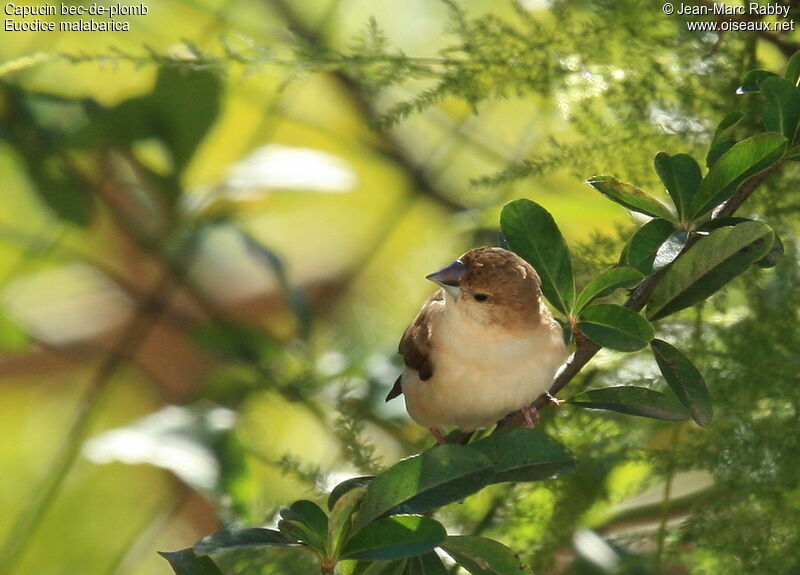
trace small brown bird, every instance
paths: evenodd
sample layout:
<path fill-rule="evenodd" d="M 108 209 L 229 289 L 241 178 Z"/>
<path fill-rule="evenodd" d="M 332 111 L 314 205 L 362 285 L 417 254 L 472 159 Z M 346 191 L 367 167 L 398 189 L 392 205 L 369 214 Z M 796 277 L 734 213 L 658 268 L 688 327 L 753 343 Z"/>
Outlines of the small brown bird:
<path fill-rule="evenodd" d="M 510 412 L 522 409 L 528 426 L 538 421 L 538 414 L 530 403 L 548 389 L 558 368 L 565 359 L 566 351 L 561 328 L 543 302 L 540 278 L 532 266 L 514 253 L 498 247 L 482 247 L 468 251 L 449 265 L 426 277 L 441 286 L 425 303 L 401 339 L 398 352 L 404 357 L 405 367 L 385 400 L 404 394 L 408 413 L 419 424 L 428 427 L 440 443 L 444 441 L 439 428 L 453 426 L 463 431 L 470 431 L 490 425 Z"/>

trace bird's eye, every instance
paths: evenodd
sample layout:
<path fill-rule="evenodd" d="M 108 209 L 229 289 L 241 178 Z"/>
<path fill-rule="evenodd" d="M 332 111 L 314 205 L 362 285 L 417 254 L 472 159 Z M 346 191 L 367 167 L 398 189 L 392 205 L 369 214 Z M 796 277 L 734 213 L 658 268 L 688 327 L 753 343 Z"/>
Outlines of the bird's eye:
<path fill-rule="evenodd" d="M 489 299 L 489 295 L 484 293 L 477 293 L 473 295 L 474 300 L 478 302 L 485 302 Z"/>

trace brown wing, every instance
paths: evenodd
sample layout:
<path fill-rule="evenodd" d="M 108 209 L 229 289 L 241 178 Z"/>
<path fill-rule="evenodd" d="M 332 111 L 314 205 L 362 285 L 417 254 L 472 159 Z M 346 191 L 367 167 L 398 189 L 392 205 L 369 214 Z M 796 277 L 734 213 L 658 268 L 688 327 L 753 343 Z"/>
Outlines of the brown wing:
<path fill-rule="evenodd" d="M 433 374 L 433 367 L 429 357 L 430 347 L 430 328 L 432 315 L 439 311 L 439 307 L 429 305 L 433 302 L 443 300 L 444 292 L 440 289 L 427 300 L 414 320 L 405 331 L 401 339 L 398 351 L 403 356 L 405 365 L 418 372 L 420 379 L 424 381 L 430 379 Z M 388 401 L 402 394 L 401 375 L 395 382 L 385 400 Z"/>

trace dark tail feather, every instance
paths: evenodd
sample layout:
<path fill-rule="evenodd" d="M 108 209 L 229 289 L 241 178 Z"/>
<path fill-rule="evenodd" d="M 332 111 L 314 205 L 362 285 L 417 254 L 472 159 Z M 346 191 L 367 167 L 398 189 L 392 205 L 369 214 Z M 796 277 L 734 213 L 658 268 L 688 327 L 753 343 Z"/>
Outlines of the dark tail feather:
<path fill-rule="evenodd" d="M 401 382 L 402 375 L 398 377 L 389 393 L 387 395 L 385 401 L 387 402 L 397 397 L 403 393 Z"/>

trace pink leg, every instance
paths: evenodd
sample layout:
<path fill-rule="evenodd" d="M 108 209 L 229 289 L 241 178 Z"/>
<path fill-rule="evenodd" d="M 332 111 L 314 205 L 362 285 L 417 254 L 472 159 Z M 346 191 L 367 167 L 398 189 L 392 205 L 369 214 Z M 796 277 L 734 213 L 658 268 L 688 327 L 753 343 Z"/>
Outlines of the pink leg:
<path fill-rule="evenodd" d="M 528 405 L 520 409 L 524 417 L 524 427 L 531 428 L 539 424 L 541 419 L 537 409 L 534 405 Z"/>
<path fill-rule="evenodd" d="M 439 430 L 439 429 L 434 427 L 430 427 L 429 429 L 432 434 L 435 438 L 437 442 L 438 443 L 442 445 L 447 444 L 447 441 Z"/>

